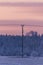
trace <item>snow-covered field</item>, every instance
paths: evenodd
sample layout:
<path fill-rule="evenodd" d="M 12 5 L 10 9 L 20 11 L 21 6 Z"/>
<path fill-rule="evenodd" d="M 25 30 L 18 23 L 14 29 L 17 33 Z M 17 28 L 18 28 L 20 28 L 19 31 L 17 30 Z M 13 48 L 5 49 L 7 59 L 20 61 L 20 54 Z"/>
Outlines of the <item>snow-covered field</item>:
<path fill-rule="evenodd" d="M 24 58 L 20 58 L 10 57 L 0 56 L 0 65 L 43 65 L 43 57 L 34 57 Z"/>

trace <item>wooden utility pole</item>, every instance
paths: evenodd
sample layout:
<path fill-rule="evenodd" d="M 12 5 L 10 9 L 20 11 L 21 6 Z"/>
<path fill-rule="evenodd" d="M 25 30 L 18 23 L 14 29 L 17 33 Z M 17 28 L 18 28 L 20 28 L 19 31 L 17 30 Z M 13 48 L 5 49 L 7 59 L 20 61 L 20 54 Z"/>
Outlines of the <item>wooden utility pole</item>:
<path fill-rule="evenodd" d="M 24 33 L 23 35 L 24 32 L 23 27 L 24 29 L 24 25 L 20 25 L 22 26 L 22 59 L 23 57 L 23 39 Z"/>

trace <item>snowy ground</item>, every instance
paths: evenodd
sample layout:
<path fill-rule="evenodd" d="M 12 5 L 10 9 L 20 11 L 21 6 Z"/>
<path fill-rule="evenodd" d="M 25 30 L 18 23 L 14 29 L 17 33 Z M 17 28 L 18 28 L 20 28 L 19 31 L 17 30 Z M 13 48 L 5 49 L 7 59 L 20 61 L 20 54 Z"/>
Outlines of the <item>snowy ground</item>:
<path fill-rule="evenodd" d="M 35 57 L 23 58 L 18 58 L 10 57 L 0 56 L 0 65 L 43 65 L 43 57 Z"/>

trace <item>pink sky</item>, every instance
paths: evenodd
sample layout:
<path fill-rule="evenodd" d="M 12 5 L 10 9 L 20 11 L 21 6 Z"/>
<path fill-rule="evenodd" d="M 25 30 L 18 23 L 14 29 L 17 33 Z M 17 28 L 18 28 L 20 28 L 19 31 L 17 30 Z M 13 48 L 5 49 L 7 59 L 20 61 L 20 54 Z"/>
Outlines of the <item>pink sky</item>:
<path fill-rule="evenodd" d="M 0 2 L 43 2 L 43 0 L 0 0 Z"/>
<path fill-rule="evenodd" d="M 0 20 L 41 20 L 42 22 L 43 18 L 43 6 L 40 6 L 40 8 L 37 4 L 37 6 L 0 6 Z"/>
<path fill-rule="evenodd" d="M 2 6 L 0 5 L 0 20 L 3 20 L 3 22 L 0 21 L 0 24 L 9 24 L 10 23 L 10 24 L 36 24 L 36 25 L 43 25 L 43 5 L 40 5 L 41 2 L 43 2 L 43 0 L 35 0 L 35 1 L 34 0 L 0 0 L 0 4 L 1 2 L 11 2 L 11 3 L 14 2 L 14 3 L 17 2 L 18 3 L 19 2 L 20 3 L 20 2 L 25 2 L 25 3 L 28 2 L 29 4 L 32 4 L 34 6 L 28 5 L 28 6 L 24 6 L 22 5 L 22 6 Z M 14 34 L 14 33 L 17 34 L 18 32 L 17 31 L 18 29 L 17 29 L 18 27 L 15 27 L 15 26 L 13 27 L 13 26 L 9 26 L 9 27 L 7 27 L 5 26 L 3 27 L 3 26 L 0 26 L 0 35 L 1 33 L 5 34 L 5 33 L 8 33 L 8 34 Z M 40 28 L 39 27 L 38 28 L 36 27 L 37 28 L 27 27 L 25 28 L 25 33 L 27 31 L 28 32 L 28 29 L 30 31 L 30 30 L 34 30 L 35 31 L 35 30 L 38 31 L 40 34 L 43 33 L 42 28 Z M 7 21 L 7 20 L 14 20 L 10 22 L 8 21 L 8 22 L 4 22 L 5 19 Z M 21 34 L 21 30 L 20 30 L 21 28 L 19 27 L 19 34 Z M 36 3 L 36 4 L 32 4 L 33 2 Z M 39 5 L 36 5 L 38 3 Z M 31 3 L 29 3 L 30 1 Z M 17 21 L 15 22 L 15 20 Z M 36 2 L 37 2 L 37 3 Z M 40 3 L 39 2 L 40 2 Z M 15 32 L 16 31 L 16 32 Z M 41 32 L 40 32 L 41 31 Z"/>

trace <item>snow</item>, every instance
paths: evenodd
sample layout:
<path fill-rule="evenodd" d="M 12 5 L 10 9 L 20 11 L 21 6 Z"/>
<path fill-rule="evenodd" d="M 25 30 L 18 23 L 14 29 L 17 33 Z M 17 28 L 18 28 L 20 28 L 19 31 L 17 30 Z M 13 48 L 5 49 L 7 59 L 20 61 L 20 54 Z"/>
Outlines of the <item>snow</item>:
<path fill-rule="evenodd" d="M 43 57 L 34 57 L 22 58 L 13 57 L 5 56 L 0 56 L 0 65 L 43 65 Z"/>

